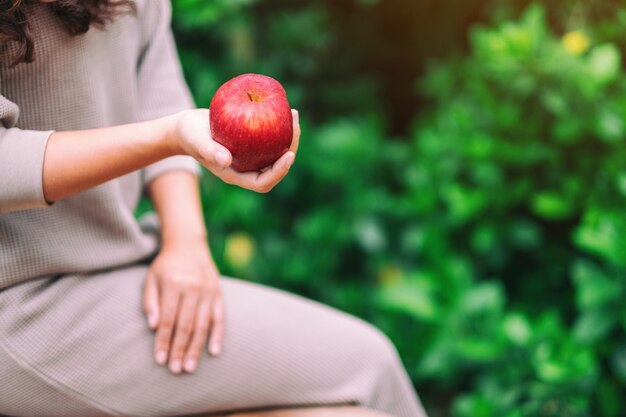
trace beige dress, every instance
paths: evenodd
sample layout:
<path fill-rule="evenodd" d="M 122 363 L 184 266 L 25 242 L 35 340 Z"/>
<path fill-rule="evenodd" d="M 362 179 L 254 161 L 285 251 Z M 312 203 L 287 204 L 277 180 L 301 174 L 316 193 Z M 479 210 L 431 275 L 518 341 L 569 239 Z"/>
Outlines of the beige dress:
<path fill-rule="evenodd" d="M 199 171 L 194 161 L 183 156 L 167 159 L 141 170 L 48 206 L 42 193 L 42 167 L 47 140 L 52 130 L 73 130 L 102 127 L 155 118 L 194 106 L 181 75 L 169 26 L 170 5 L 164 0 L 137 0 L 137 15 L 118 18 L 104 30 L 93 28 L 84 36 L 70 37 L 45 5 L 32 6 L 31 22 L 36 40 L 36 62 L 10 67 L 8 62 L 0 62 L 0 291 L 0 414 L 16 416 L 167 416 L 280 406 L 357 403 L 401 417 L 421 417 L 424 413 L 391 343 L 378 331 L 361 320 L 292 294 L 224 277 L 223 283 L 227 317 L 223 355 L 215 359 L 204 354 L 195 374 L 175 375 L 153 361 L 154 334 L 149 330 L 142 312 L 142 287 L 147 264 L 158 248 L 157 235 L 145 228 L 132 216 L 146 183 L 162 173 L 173 170 Z M 16 45 L 2 45 L 2 54 Z"/>

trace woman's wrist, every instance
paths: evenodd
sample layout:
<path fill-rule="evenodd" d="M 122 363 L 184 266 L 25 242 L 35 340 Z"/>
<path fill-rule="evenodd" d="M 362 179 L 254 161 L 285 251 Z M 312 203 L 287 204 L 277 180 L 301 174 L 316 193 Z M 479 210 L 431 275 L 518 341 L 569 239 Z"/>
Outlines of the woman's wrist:
<path fill-rule="evenodd" d="M 202 229 L 197 231 L 190 231 L 186 232 L 182 231 L 175 233 L 162 233 L 161 240 L 161 246 L 162 250 L 175 249 L 183 247 L 189 247 L 189 245 L 199 245 L 208 247 L 208 238 L 206 232 Z"/>
<path fill-rule="evenodd" d="M 161 133 L 158 140 L 160 145 L 169 156 L 185 154 L 180 145 L 178 130 L 178 126 L 181 113 L 177 113 L 172 115 L 166 116 L 155 120 L 154 123 L 158 124 L 158 128 Z"/>
<path fill-rule="evenodd" d="M 176 248 L 192 244 L 200 244 L 207 245 L 207 233 L 203 219 L 198 187 L 198 181 L 197 177 L 186 172 L 172 171 L 163 174 L 154 179 L 148 186 L 148 191 L 160 220 L 161 228 L 161 241 L 163 247 L 172 247 Z"/>

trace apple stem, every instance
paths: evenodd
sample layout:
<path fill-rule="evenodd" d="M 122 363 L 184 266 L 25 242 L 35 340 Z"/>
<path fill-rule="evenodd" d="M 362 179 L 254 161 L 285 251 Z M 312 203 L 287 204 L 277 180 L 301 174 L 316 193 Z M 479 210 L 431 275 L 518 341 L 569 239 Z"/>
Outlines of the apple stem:
<path fill-rule="evenodd" d="M 247 91 L 247 94 L 250 100 L 250 101 L 254 101 L 252 95 L 250 91 Z"/>

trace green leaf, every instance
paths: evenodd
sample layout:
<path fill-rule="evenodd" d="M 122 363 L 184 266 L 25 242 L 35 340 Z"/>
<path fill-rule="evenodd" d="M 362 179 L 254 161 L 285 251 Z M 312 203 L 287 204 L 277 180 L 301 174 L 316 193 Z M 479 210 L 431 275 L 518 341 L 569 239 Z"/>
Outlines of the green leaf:
<path fill-rule="evenodd" d="M 499 357 L 502 353 L 503 347 L 499 340 L 495 340 L 488 337 L 475 337 L 463 336 L 458 339 L 454 345 L 454 350 L 457 355 L 465 360 L 472 362 L 489 362 Z"/>
<path fill-rule="evenodd" d="M 509 340 L 510 340 L 515 344 L 521 346 L 527 345 L 532 336 L 532 332 L 530 323 L 524 315 L 517 313 L 511 313 L 505 318 L 503 323 L 504 331 Z"/>
<path fill-rule="evenodd" d="M 592 50 L 588 58 L 588 66 L 590 75 L 593 77 L 592 80 L 600 83 L 607 83 L 615 80 L 619 72 L 621 64 L 621 58 L 620 53 L 616 46 L 609 44 L 601 45 Z"/>
<path fill-rule="evenodd" d="M 615 181 L 615 185 L 621 195 L 626 197 L 626 171 L 622 171 L 617 174 L 616 173 Z"/>
<path fill-rule="evenodd" d="M 438 317 L 438 308 L 433 297 L 433 291 L 432 287 L 428 282 L 428 277 L 423 277 L 416 276 L 409 277 L 397 282 L 393 282 L 383 286 L 380 292 L 379 297 L 380 302 L 387 307 L 395 309 L 410 315 L 416 319 L 426 321 L 432 321 Z"/>
<path fill-rule="evenodd" d="M 480 190 L 465 188 L 457 184 L 451 184 L 443 190 L 443 196 L 447 203 L 450 213 L 451 220 L 458 224 L 463 223 L 478 215 L 485 208 L 487 201 L 485 193 Z"/>
<path fill-rule="evenodd" d="M 373 218 L 363 218 L 355 223 L 354 230 L 357 240 L 364 250 L 371 253 L 380 252 L 386 248 L 387 244 L 387 237 L 379 222 Z"/>
<path fill-rule="evenodd" d="M 614 352 L 611 353 L 610 360 L 611 369 L 617 378 L 622 384 L 626 384 L 626 344 L 622 343 L 614 348 Z"/>
<path fill-rule="evenodd" d="M 483 397 L 478 394 L 473 395 L 467 395 L 459 397 L 454 403 L 453 407 L 455 416 L 462 417 L 494 417 L 494 412 L 493 405 L 491 400 Z"/>
<path fill-rule="evenodd" d="M 589 208 L 585 214 L 582 222 L 574 232 L 574 241 L 579 248 L 600 256 L 608 261 L 621 266 L 626 266 L 626 212 L 621 212 L 596 208 Z"/>
<path fill-rule="evenodd" d="M 466 293 L 462 303 L 462 307 L 464 314 L 469 315 L 486 311 L 498 311 L 504 306 L 505 300 L 505 295 L 502 286 L 499 282 L 485 282 L 477 285 L 472 288 Z"/>
<path fill-rule="evenodd" d="M 547 191 L 549 192 L 544 192 L 533 195 L 531 203 L 531 208 L 536 215 L 547 220 L 562 220 L 571 217 L 575 211 L 575 208 L 571 202 L 562 195 L 557 193 Z"/>
<path fill-rule="evenodd" d="M 558 340 L 554 338 L 551 340 L 544 340 L 533 353 L 533 365 L 538 377 L 545 382 L 556 384 L 571 383 L 575 381 L 581 383 L 594 380 L 597 374 L 597 367 L 595 355 L 592 350 L 580 344 L 569 338 L 562 340 Z"/>
<path fill-rule="evenodd" d="M 579 260 L 573 265 L 571 275 L 576 287 L 576 301 L 579 308 L 583 310 L 605 308 L 609 305 L 620 301 L 622 293 L 620 283 L 607 275 L 599 268 L 589 261 L 585 260 Z"/>
<path fill-rule="evenodd" d="M 583 343 L 593 343 L 602 339 L 614 328 L 618 321 L 618 315 L 609 311 L 599 310 L 591 310 L 583 313 L 576 321 L 573 330 L 573 334 L 576 339 Z"/>
<path fill-rule="evenodd" d="M 624 138 L 625 130 L 625 126 L 621 116 L 608 109 L 604 108 L 600 113 L 596 120 L 596 131 L 599 137 L 607 142 L 617 142 Z"/>

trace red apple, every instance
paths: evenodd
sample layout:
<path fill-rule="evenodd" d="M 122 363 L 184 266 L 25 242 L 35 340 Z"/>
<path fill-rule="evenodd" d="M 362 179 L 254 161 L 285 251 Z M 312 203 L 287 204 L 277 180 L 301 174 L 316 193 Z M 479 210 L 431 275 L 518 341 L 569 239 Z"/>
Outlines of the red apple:
<path fill-rule="evenodd" d="M 270 165 L 289 150 L 293 135 L 293 125 L 291 109 L 284 89 L 280 83 L 271 77 L 255 74 L 244 74 L 229 80 L 218 89 L 212 100 L 210 107 L 210 120 L 211 132 L 214 140 L 225 146 L 232 154 L 232 167 L 239 171 L 257 171 Z"/>

